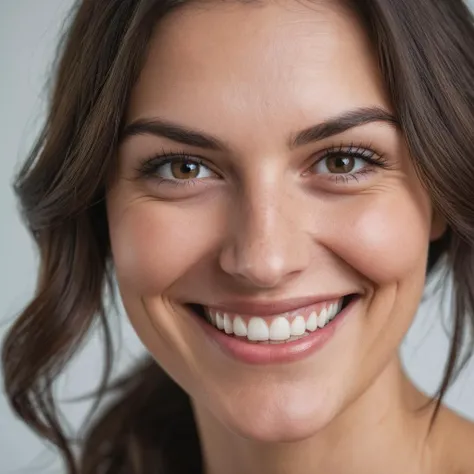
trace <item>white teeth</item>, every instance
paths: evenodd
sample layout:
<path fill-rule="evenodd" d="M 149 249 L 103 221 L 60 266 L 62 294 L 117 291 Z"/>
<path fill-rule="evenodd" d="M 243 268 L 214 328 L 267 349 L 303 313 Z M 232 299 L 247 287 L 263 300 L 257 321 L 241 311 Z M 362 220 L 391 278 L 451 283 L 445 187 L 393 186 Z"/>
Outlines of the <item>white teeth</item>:
<path fill-rule="evenodd" d="M 252 317 L 247 325 L 244 319 L 240 316 L 235 315 L 231 317 L 226 313 L 217 311 L 215 312 L 209 311 L 207 315 L 210 322 L 219 329 L 230 335 L 234 334 L 239 337 L 247 337 L 248 340 L 255 342 L 269 342 L 273 343 L 286 342 L 290 342 L 326 326 L 329 322 L 333 320 L 340 311 L 342 307 L 342 298 L 338 303 L 334 303 L 321 310 L 319 317 L 316 311 L 312 311 L 307 321 L 300 315 L 295 316 L 290 323 L 289 319 L 282 315 L 273 319 L 269 328 L 266 319 L 259 317 Z"/>
<path fill-rule="evenodd" d="M 236 336 L 246 337 L 247 335 L 247 328 L 243 320 L 240 316 L 239 316 L 234 319 L 233 326 L 233 331 Z"/>
<path fill-rule="evenodd" d="M 218 329 L 223 330 L 224 328 L 224 319 L 221 313 L 219 312 L 217 312 L 216 315 L 216 325 Z"/>
<path fill-rule="evenodd" d="M 304 334 L 306 330 L 306 324 L 304 319 L 302 316 L 298 316 L 292 321 L 291 326 L 291 336 L 300 336 Z"/>
<path fill-rule="evenodd" d="M 303 335 L 299 336 L 292 336 L 286 341 L 284 342 L 292 342 L 292 341 L 301 339 Z M 307 336 L 311 334 L 310 332 L 306 331 L 305 330 L 304 336 Z"/>
<path fill-rule="evenodd" d="M 317 329 L 318 325 L 318 320 L 316 311 L 313 311 L 310 316 L 307 322 L 306 323 L 306 329 L 309 331 L 314 331 Z"/>
<path fill-rule="evenodd" d="M 318 318 L 318 327 L 321 328 L 322 328 L 327 324 L 328 320 L 328 312 L 326 308 L 323 308 L 323 309 L 319 315 Z"/>
<path fill-rule="evenodd" d="M 232 334 L 233 332 L 233 325 L 232 321 L 227 314 L 224 314 L 224 329 L 227 335 L 228 334 Z"/>
<path fill-rule="evenodd" d="M 267 341 L 269 338 L 269 330 L 267 325 L 263 319 L 259 317 L 252 317 L 249 322 L 247 332 L 247 338 L 251 341 Z"/>
<path fill-rule="evenodd" d="M 282 341 L 287 340 L 290 336 L 290 324 L 288 320 L 284 317 L 277 317 L 271 324 L 269 333 L 270 337 L 270 340 L 275 341 Z"/>

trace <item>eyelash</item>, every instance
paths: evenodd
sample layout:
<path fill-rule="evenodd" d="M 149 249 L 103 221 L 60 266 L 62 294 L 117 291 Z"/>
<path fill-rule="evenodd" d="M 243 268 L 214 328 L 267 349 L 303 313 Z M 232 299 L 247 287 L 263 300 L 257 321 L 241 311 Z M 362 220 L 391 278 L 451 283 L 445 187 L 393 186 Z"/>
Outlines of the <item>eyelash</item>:
<path fill-rule="evenodd" d="M 334 147 L 328 149 L 310 166 L 310 170 L 318 164 L 331 157 L 339 157 L 344 156 L 362 160 L 371 166 L 366 167 L 361 170 L 354 173 L 340 174 L 328 174 L 331 178 L 337 184 L 342 181 L 347 184 L 351 180 L 359 181 L 359 177 L 362 177 L 374 171 L 371 167 L 388 168 L 387 161 L 383 154 L 379 154 L 373 150 L 371 145 L 356 144 L 352 143 L 350 145 L 344 144 Z M 144 159 L 136 170 L 140 178 L 151 178 L 157 182 L 157 185 L 164 184 L 169 184 L 179 187 L 195 185 L 197 181 L 202 181 L 203 178 L 197 178 L 185 180 L 173 180 L 157 176 L 156 173 L 158 169 L 167 164 L 182 161 L 210 168 L 202 158 L 192 156 L 184 151 L 170 152 L 163 149 L 161 153 L 156 154 L 151 157 Z M 306 171 L 304 175 L 311 174 L 311 171 Z"/>
<path fill-rule="evenodd" d="M 362 160 L 366 162 L 368 166 L 357 172 L 344 174 L 327 174 L 337 185 L 341 181 L 346 184 L 352 180 L 358 182 L 359 178 L 367 175 L 374 171 L 374 167 L 385 169 L 389 168 L 388 162 L 383 153 L 377 153 L 373 148 L 372 144 L 356 144 L 352 143 L 349 145 L 341 144 L 338 146 L 330 148 L 324 151 L 323 155 L 317 159 L 315 163 L 309 168 L 311 169 L 318 164 L 329 158 L 336 157 L 349 157 Z"/>

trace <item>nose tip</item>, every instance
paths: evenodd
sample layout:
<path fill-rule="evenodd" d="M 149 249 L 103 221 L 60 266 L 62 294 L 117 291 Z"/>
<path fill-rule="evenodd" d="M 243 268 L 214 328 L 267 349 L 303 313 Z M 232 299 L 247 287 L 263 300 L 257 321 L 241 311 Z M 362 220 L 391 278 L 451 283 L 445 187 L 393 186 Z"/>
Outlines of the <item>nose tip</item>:
<path fill-rule="evenodd" d="M 306 214 L 302 209 L 300 203 L 295 201 L 277 180 L 265 182 L 259 180 L 245 195 L 248 200 L 237 204 L 228 214 L 227 232 L 224 238 L 220 253 L 220 266 L 223 271 L 248 288 L 268 289 L 280 286 L 305 270 L 309 264 L 311 258 L 312 238 L 302 225 Z"/>
<path fill-rule="evenodd" d="M 280 286 L 304 271 L 309 262 L 308 245 L 302 238 L 296 239 L 296 236 L 285 235 L 281 233 L 274 237 L 259 236 L 259 238 L 253 237 L 247 233 L 243 236 L 237 237 L 234 241 L 225 246 L 220 255 L 220 265 L 223 271 L 230 275 L 244 286 L 265 289 L 274 288 Z"/>
<path fill-rule="evenodd" d="M 221 261 L 221 266 L 223 270 L 244 285 L 264 289 L 268 289 L 276 287 L 280 285 L 301 271 L 302 265 L 293 265 L 282 255 L 269 255 L 263 251 L 259 251 L 253 254 L 247 254 L 246 257 L 239 256 L 234 247 L 233 251 L 223 254 Z"/>

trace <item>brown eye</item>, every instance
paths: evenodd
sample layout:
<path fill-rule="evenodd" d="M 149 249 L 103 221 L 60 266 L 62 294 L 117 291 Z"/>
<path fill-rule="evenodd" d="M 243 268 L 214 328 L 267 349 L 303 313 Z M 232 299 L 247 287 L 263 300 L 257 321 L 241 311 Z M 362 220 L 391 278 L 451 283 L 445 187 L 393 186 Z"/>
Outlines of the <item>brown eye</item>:
<path fill-rule="evenodd" d="M 365 157 L 358 154 L 353 156 L 348 152 L 342 152 L 332 153 L 321 159 L 314 165 L 313 170 L 316 174 L 327 175 L 355 175 L 364 171 L 368 167 L 370 167 L 373 160 L 371 157 Z"/>
<path fill-rule="evenodd" d="M 349 173 L 353 171 L 355 166 L 355 158 L 348 156 L 330 156 L 325 159 L 327 169 L 330 173 L 337 174 L 342 174 Z"/>
<path fill-rule="evenodd" d="M 199 174 L 201 165 L 197 163 L 189 161 L 176 161 L 170 164 L 171 172 L 173 178 L 181 180 L 192 179 L 196 178 Z"/>
<path fill-rule="evenodd" d="M 206 166 L 199 161 L 191 159 L 187 159 L 182 157 L 176 157 L 170 159 L 163 163 L 159 164 L 154 164 L 152 174 L 165 180 L 178 182 L 179 181 L 191 181 L 197 179 L 216 177 L 216 174 Z"/>

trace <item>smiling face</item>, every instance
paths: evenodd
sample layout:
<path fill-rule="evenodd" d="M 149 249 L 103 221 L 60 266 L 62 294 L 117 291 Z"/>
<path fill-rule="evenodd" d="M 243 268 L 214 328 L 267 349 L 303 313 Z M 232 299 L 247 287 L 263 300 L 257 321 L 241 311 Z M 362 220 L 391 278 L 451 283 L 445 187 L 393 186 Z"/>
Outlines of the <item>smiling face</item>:
<path fill-rule="evenodd" d="M 288 440 L 306 437 L 326 426 L 379 377 L 393 367 L 399 345 L 417 309 L 424 284 L 428 245 L 440 230 L 432 228 L 430 202 L 414 172 L 364 32 L 351 14 L 323 2 L 310 8 L 297 2 L 284 7 L 271 2 L 262 4 L 216 3 L 189 6 L 177 11 L 160 24 L 151 43 L 147 61 L 130 100 L 126 134 L 119 149 L 118 178 L 110 188 L 107 201 L 113 257 L 124 306 L 137 333 L 155 359 L 191 396 L 196 404 L 239 434 L 261 440 Z M 248 339 L 278 339 L 280 344 L 250 343 Z M 215 329 L 203 316 L 205 312 L 223 330 Z M 326 311 L 334 318 L 329 324 Z"/>

